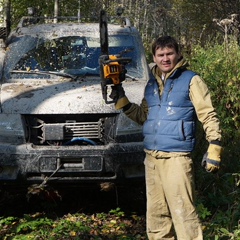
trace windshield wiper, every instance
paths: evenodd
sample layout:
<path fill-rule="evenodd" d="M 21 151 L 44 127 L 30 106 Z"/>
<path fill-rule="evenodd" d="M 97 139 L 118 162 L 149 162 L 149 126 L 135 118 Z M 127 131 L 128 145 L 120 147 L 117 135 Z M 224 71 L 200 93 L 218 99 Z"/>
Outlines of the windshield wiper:
<path fill-rule="evenodd" d="M 19 73 L 34 74 L 45 75 L 43 74 L 53 75 L 65 77 L 71 78 L 71 79 L 75 80 L 79 77 L 77 76 L 75 76 L 68 73 L 55 71 L 42 71 L 28 70 L 30 71 L 24 70 L 13 70 L 9 73 Z"/>
<path fill-rule="evenodd" d="M 99 71 L 99 66 L 94 68 L 91 68 L 86 66 L 79 69 L 64 69 L 63 72 L 64 73 L 72 75 L 75 75 L 80 77 L 93 76 L 99 76 L 100 72 L 99 74 L 100 69 Z"/>
<path fill-rule="evenodd" d="M 128 74 L 124 75 L 127 77 L 125 78 L 129 78 L 134 81 L 136 81 L 140 80 L 135 77 Z"/>

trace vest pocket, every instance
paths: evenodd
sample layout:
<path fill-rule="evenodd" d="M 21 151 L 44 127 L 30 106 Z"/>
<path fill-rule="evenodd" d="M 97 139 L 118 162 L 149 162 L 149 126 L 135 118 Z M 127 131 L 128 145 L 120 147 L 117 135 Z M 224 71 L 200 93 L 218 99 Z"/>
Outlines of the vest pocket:
<path fill-rule="evenodd" d="M 184 127 L 184 123 L 181 119 L 179 122 L 178 120 L 178 126 L 179 134 L 179 138 L 182 142 L 183 141 L 185 140 Z"/>
<path fill-rule="evenodd" d="M 189 140 L 195 138 L 195 122 L 193 121 L 182 121 L 182 132 L 184 139 L 185 140 Z"/>

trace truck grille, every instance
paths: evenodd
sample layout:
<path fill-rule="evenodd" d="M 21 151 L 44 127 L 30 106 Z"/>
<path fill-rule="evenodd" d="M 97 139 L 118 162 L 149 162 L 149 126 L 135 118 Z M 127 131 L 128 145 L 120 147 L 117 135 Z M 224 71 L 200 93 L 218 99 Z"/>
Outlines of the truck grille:
<path fill-rule="evenodd" d="M 110 115 L 76 115 L 72 116 L 58 115 L 25 115 L 24 117 L 26 121 L 27 131 L 27 141 L 37 145 L 64 145 L 72 139 L 81 138 L 92 140 L 98 144 L 104 144 L 109 142 L 114 139 L 115 131 L 115 122 L 116 116 Z"/>
<path fill-rule="evenodd" d="M 65 137 L 69 139 L 76 137 L 85 137 L 93 139 L 100 139 L 102 138 L 104 129 L 103 123 L 101 120 L 97 122 L 84 122 L 66 123 L 65 126 Z"/>

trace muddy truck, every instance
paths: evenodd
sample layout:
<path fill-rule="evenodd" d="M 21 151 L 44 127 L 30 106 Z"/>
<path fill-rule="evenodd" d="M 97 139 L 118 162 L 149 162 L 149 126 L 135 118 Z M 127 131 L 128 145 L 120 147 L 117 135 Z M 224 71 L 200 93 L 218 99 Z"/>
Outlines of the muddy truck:
<path fill-rule="evenodd" d="M 65 18 L 61 17 L 47 18 L 29 15 L 22 18 L 16 28 L 8 33 L 8 26 L 1 26 L 0 74 L 0 186 L 12 185 L 57 184 L 65 183 L 69 186 L 75 185 L 112 183 L 117 184 L 128 184 L 144 180 L 144 160 L 142 127 L 126 117 L 123 112 L 115 109 L 114 104 L 107 104 L 103 99 L 100 73 L 99 60 L 101 53 L 99 19 L 89 22 L 84 21 L 78 17 Z M 132 102 L 140 104 L 143 97 L 145 84 L 149 78 L 149 72 L 140 35 L 135 27 L 131 26 L 129 20 L 119 16 L 115 23 L 108 23 L 108 50 L 110 54 L 116 55 L 121 53 L 123 57 L 130 58 L 131 62 L 126 65 L 126 72 L 123 84 L 126 94 Z"/>

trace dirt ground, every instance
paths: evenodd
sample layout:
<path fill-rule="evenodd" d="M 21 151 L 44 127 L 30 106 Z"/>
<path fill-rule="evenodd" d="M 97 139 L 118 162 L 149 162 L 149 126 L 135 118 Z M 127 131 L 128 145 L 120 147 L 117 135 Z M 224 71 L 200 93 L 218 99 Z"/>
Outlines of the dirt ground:
<path fill-rule="evenodd" d="M 1 188 L 0 193 L 0 217 L 14 216 L 21 217 L 25 214 L 37 212 L 43 212 L 60 217 L 68 213 L 75 213 L 79 212 L 89 214 L 103 212 L 107 212 L 113 209 L 119 208 L 126 213 L 135 213 L 140 215 L 144 215 L 146 210 L 145 187 L 143 184 L 133 185 L 129 184 L 124 186 L 114 186 L 106 191 L 105 191 L 98 186 L 74 187 L 67 185 L 60 188 L 53 188 L 51 187 L 34 192 L 33 191 L 30 195 L 28 190 L 22 191 L 22 189 L 8 191 L 8 188 Z"/>

